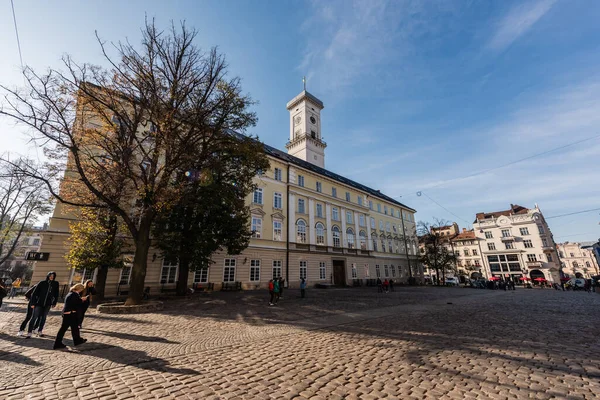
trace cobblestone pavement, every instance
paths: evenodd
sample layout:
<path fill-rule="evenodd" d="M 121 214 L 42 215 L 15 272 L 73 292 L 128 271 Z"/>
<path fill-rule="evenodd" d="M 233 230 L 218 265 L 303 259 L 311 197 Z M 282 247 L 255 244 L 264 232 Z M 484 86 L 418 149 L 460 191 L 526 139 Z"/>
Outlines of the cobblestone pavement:
<path fill-rule="evenodd" d="M 419 288 L 401 287 L 393 293 L 379 294 L 370 288 L 310 290 L 306 299 L 300 299 L 297 290 L 286 291 L 278 306 L 268 307 L 266 292 L 204 293 L 188 299 L 169 300 L 161 313 L 124 316 L 87 313 L 83 334 L 90 341 L 73 351 L 51 351 L 53 338 L 59 326 L 59 312 L 54 310 L 48 320 L 46 332 L 51 338 L 20 338 L 15 335 L 24 313 L 25 303 L 21 300 L 7 300 L 0 313 L 0 399 L 234 399 L 307 398 L 326 399 L 515 398 L 556 398 L 579 399 L 600 398 L 600 294 L 546 290 L 493 291 L 456 288 Z"/>

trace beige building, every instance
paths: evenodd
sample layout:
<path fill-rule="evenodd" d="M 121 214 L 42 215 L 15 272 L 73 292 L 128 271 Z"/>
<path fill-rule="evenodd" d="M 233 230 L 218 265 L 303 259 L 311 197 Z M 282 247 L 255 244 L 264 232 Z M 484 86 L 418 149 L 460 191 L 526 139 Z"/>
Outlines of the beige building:
<path fill-rule="evenodd" d="M 415 210 L 373 189 L 325 169 L 324 150 L 326 146 L 321 133 L 321 112 L 324 107 L 323 102 L 304 90 L 287 104 L 290 121 L 290 131 L 287 154 L 267 145 L 265 149 L 270 161 L 270 169 L 256 177 L 257 190 L 247 198 L 252 216 L 249 225 L 253 235 L 249 246 L 241 255 L 215 254 L 211 265 L 190 275 L 189 285 L 213 283 L 217 290 L 224 282 L 240 282 L 244 290 L 265 287 L 271 278 L 283 276 L 290 287 L 298 287 L 301 279 L 306 278 L 309 285 L 320 283 L 347 285 L 362 283 L 368 279 L 391 278 L 399 282 L 406 281 L 411 275 L 421 281 L 424 272 L 418 267 L 416 233 L 414 214 Z M 95 271 L 74 271 L 69 269 L 64 259 L 68 244 L 69 224 L 73 217 L 64 211 L 60 204 L 55 208 L 49 229 L 45 234 L 41 251 L 50 253 L 49 260 L 36 262 L 34 279 L 42 279 L 51 270 L 57 271 L 60 283 L 68 284 L 94 278 Z M 145 285 L 151 287 L 151 293 L 175 286 L 179 266 L 161 259 L 157 250 L 150 249 Z M 123 294 L 128 288 L 131 268 L 109 271 L 106 290 L 107 295 Z"/>
<path fill-rule="evenodd" d="M 17 267 L 26 265 L 33 266 L 32 262 L 27 260 L 27 257 L 30 252 L 37 252 L 40 248 L 42 239 L 42 235 L 47 226 L 42 227 L 32 227 L 23 232 L 13 253 L 0 267 L 0 278 L 6 275 Z"/>
<path fill-rule="evenodd" d="M 561 270 L 563 277 L 581 277 L 589 280 L 592 276 L 600 275 L 599 266 L 592 250 L 590 249 L 582 249 L 580 243 L 574 243 L 566 242 L 557 244 L 557 248 L 560 258 L 562 270 Z"/>
<path fill-rule="evenodd" d="M 551 282 L 559 282 L 560 277 L 559 272 L 560 262 L 553 237 L 548 225 L 537 205 L 532 210 L 515 204 L 508 210 L 477 214 L 474 224 L 474 232 L 480 243 L 484 266 L 491 275 L 499 278 L 512 280 L 518 282 L 520 277 L 527 277 L 531 279 L 543 278 Z"/>

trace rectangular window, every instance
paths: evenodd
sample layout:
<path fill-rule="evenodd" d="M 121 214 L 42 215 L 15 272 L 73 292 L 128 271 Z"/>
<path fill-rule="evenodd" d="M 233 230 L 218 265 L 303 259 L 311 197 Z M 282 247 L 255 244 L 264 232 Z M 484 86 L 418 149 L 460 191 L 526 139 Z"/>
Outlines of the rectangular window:
<path fill-rule="evenodd" d="M 375 218 L 371 217 L 370 220 L 370 224 L 372 229 L 376 229 L 376 227 Z"/>
<path fill-rule="evenodd" d="M 274 179 L 278 181 L 282 181 L 282 170 L 279 168 L 275 168 L 274 171 Z"/>
<path fill-rule="evenodd" d="M 121 273 L 119 281 L 120 286 L 121 285 L 128 285 L 130 281 L 132 266 L 131 264 L 125 264 L 125 266 L 121 269 Z"/>
<path fill-rule="evenodd" d="M 388 211 L 387 206 L 384 206 L 384 214 L 386 214 L 387 216 Z"/>
<path fill-rule="evenodd" d="M 485 234 L 486 239 L 490 239 L 493 238 L 493 235 L 491 231 L 486 231 Z"/>
<path fill-rule="evenodd" d="M 320 182 L 316 182 L 316 191 L 320 193 L 322 192 L 322 183 Z"/>
<path fill-rule="evenodd" d="M 276 209 L 282 209 L 282 194 L 280 193 L 274 193 L 273 206 Z"/>
<path fill-rule="evenodd" d="M 39 246 L 40 242 L 40 239 L 39 238 L 35 238 L 33 241 L 33 246 Z"/>
<path fill-rule="evenodd" d="M 537 258 L 535 254 L 527 254 L 527 258 L 529 262 L 536 262 L 537 260 Z"/>
<path fill-rule="evenodd" d="M 478 255 L 478 251 L 475 249 L 473 249 L 472 252 L 474 256 L 477 256 Z"/>
<path fill-rule="evenodd" d="M 352 263 L 351 268 L 352 279 L 357 279 L 358 275 L 357 274 L 357 269 L 356 264 Z"/>
<path fill-rule="evenodd" d="M 389 277 L 389 269 L 388 265 L 384 265 L 384 275 L 386 278 Z"/>
<path fill-rule="evenodd" d="M 298 213 L 304 214 L 305 212 L 305 200 L 303 199 L 298 199 Z"/>
<path fill-rule="evenodd" d="M 543 247 L 548 247 L 548 243 L 546 238 L 542 238 L 542 243 Z"/>
<path fill-rule="evenodd" d="M 469 250 L 468 249 L 464 249 L 464 254 L 465 256 L 469 256 Z"/>
<path fill-rule="evenodd" d="M 332 187 L 332 195 L 333 197 L 337 197 L 337 189 L 334 187 Z"/>
<path fill-rule="evenodd" d="M 302 187 L 304 187 L 304 183 L 305 181 L 304 176 L 300 175 L 298 175 L 298 185 Z"/>
<path fill-rule="evenodd" d="M 323 213 L 322 204 L 316 204 L 316 213 L 317 217 L 322 218 L 323 218 Z"/>
<path fill-rule="evenodd" d="M 350 202 L 351 200 L 350 193 L 348 192 L 346 192 L 345 197 L 346 197 L 346 201 Z"/>
<path fill-rule="evenodd" d="M 524 247 L 527 248 L 533 248 L 533 245 L 531 240 L 524 240 Z"/>
<path fill-rule="evenodd" d="M 333 207 L 332 210 L 332 219 L 335 221 L 339 221 L 339 216 L 338 209 L 335 207 Z"/>
<path fill-rule="evenodd" d="M 195 271 L 194 272 L 194 283 L 207 283 L 208 281 L 208 268 L 201 268 Z"/>
<path fill-rule="evenodd" d="M 359 195 L 357 198 L 358 205 L 361 206 L 363 205 L 363 200 L 362 196 Z"/>
<path fill-rule="evenodd" d="M 277 221 L 273 221 L 273 240 L 277 241 L 281 241 L 282 239 L 282 223 L 283 222 L 275 220 Z"/>
<path fill-rule="evenodd" d="M 396 267 L 393 265 L 391 265 L 391 269 L 392 277 L 396 277 Z"/>
<path fill-rule="evenodd" d="M 346 219 L 348 224 L 352 224 L 353 222 L 353 218 L 352 213 L 351 211 L 347 211 L 346 214 Z"/>
<path fill-rule="evenodd" d="M 504 229 L 501 231 L 502 237 L 508 237 L 512 236 L 510 234 L 510 230 L 506 229 Z"/>
<path fill-rule="evenodd" d="M 365 225 L 365 216 L 363 215 L 359 215 L 359 226 L 364 227 Z"/>
<path fill-rule="evenodd" d="M 306 279 L 307 275 L 307 262 L 305 261 L 300 261 L 300 279 Z"/>
<path fill-rule="evenodd" d="M 369 264 L 365 264 L 364 267 L 364 276 L 367 278 L 371 277 L 370 276 L 370 268 Z"/>
<path fill-rule="evenodd" d="M 259 282 L 260 280 L 260 260 L 251 260 L 250 263 L 250 281 L 253 282 Z"/>
<path fill-rule="evenodd" d="M 475 260 L 474 262 L 476 267 L 480 267 L 480 261 L 479 260 Z"/>
<path fill-rule="evenodd" d="M 495 244 L 493 243 L 487 243 L 488 249 L 489 250 L 496 250 Z"/>
<path fill-rule="evenodd" d="M 255 189 L 253 197 L 253 203 L 258 204 L 263 204 L 263 190 L 262 188 L 259 188 Z"/>
<path fill-rule="evenodd" d="M 178 263 L 177 259 L 170 259 L 164 258 L 161 271 L 161 277 L 160 284 L 168 284 L 175 283 L 176 279 Z"/>
<path fill-rule="evenodd" d="M 376 277 L 379 278 L 381 277 L 381 274 L 380 267 L 377 263 L 375 267 L 376 273 Z"/>
<path fill-rule="evenodd" d="M 391 226 L 390 222 L 386 222 L 386 230 L 387 232 L 391 232 Z"/>
<path fill-rule="evenodd" d="M 506 242 L 505 243 L 505 248 L 508 249 L 514 249 L 514 242 L 510 241 Z"/>
<path fill-rule="evenodd" d="M 383 220 L 379 220 L 379 228 L 382 232 L 384 229 L 384 225 Z"/>
<path fill-rule="evenodd" d="M 460 256 L 460 252 L 457 250 L 454 252 L 456 257 L 459 257 Z"/>
<path fill-rule="evenodd" d="M 236 260 L 234 259 L 230 259 L 226 258 L 224 262 L 224 270 L 223 281 L 226 282 L 234 282 L 235 280 L 235 276 Z"/>
<path fill-rule="evenodd" d="M 369 209 L 372 210 L 373 210 L 373 202 L 371 201 L 368 202 L 369 206 Z"/>
<path fill-rule="evenodd" d="M 544 226 L 538 225 L 539 232 L 540 234 L 544 234 L 545 232 L 544 228 L 542 227 Z"/>
<path fill-rule="evenodd" d="M 377 206 L 377 211 L 381 213 L 381 204 L 378 203 Z"/>
<path fill-rule="evenodd" d="M 553 259 L 551 254 L 546 254 L 548 262 L 553 262 Z"/>
<path fill-rule="evenodd" d="M 272 274 L 272 279 L 279 279 L 282 275 L 282 261 L 278 260 L 274 260 L 276 261 L 273 261 Z"/>
<path fill-rule="evenodd" d="M 319 279 L 321 280 L 325 280 L 326 278 L 326 263 L 324 262 L 320 262 L 319 265 Z"/>
<path fill-rule="evenodd" d="M 252 219 L 252 227 L 251 225 L 252 233 L 252 237 L 255 238 L 261 238 L 262 230 L 262 218 L 253 216 Z"/>
<path fill-rule="evenodd" d="M 524 227 L 526 228 L 520 228 L 520 233 L 522 236 L 529 235 L 528 228 Z"/>

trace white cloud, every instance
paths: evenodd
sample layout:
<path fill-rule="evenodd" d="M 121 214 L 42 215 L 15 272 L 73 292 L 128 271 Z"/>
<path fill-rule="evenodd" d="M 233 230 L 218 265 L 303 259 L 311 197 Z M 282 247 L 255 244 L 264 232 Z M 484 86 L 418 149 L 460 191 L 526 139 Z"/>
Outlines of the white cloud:
<path fill-rule="evenodd" d="M 525 33 L 541 18 L 552 8 L 556 0 L 538 0 L 523 4 L 520 4 L 511 9 L 508 13 L 499 23 L 494 34 L 486 47 L 496 51 L 501 51 L 507 48 L 516 40 Z"/>

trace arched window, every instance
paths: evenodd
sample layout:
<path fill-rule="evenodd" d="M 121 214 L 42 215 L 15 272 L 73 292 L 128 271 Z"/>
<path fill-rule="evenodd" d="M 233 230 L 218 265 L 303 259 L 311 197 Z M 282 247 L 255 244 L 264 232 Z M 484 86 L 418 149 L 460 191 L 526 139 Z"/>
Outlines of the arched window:
<path fill-rule="evenodd" d="M 388 237 L 388 250 L 391 254 L 393 251 L 392 238 L 390 237 Z"/>
<path fill-rule="evenodd" d="M 360 246 L 361 250 L 367 250 L 367 236 L 365 231 L 361 230 L 359 233 L 360 242 Z"/>
<path fill-rule="evenodd" d="M 372 235 L 372 239 L 373 251 L 378 251 L 378 239 L 376 234 L 374 232 Z"/>
<path fill-rule="evenodd" d="M 306 224 L 304 220 L 300 219 L 299 219 L 296 224 L 297 224 L 297 243 L 306 243 L 307 236 L 306 233 Z"/>
<path fill-rule="evenodd" d="M 332 229 L 333 243 L 333 247 L 341 247 L 341 237 L 339 228 L 336 226 L 335 225 Z"/>
<path fill-rule="evenodd" d="M 355 241 L 354 232 L 351 228 L 348 228 L 346 233 L 347 237 L 347 241 L 348 247 L 349 249 L 353 249 L 355 245 Z"/>
<path fill-rule="evenodd" d="M 323 224 L 319 222 L 319 223 L 316 224 L 316 244 L 319 245 L 325 245 L 325 229 Z"/>
<path fill-rule="evenodd" d="M 382 252 L 385 252 L 386 250 L 386 242 L 385 244 L 386 240 L 385 237 L 382 235 L 380 238 L 382 250 Z"/>

